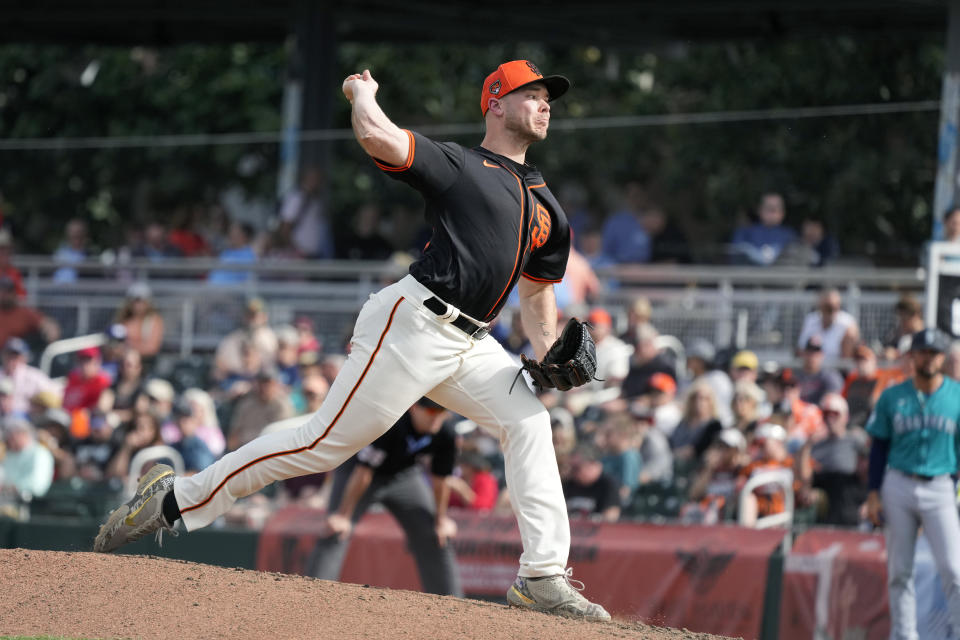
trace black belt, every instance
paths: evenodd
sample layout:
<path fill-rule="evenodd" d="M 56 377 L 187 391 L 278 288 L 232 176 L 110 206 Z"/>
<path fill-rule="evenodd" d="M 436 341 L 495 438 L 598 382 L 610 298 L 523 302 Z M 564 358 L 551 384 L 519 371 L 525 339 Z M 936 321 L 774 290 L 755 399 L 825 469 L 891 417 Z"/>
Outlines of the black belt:
<path fill-rule="evenodd" d="M 450 323 L 455 327 L 474 339 L 479 340 L 483 338 L 489 334 L 489 328 L 481 326 L 461 314 L 455 320 Z M 439 316 L 444 316 L 448 313 L 447 304 L 435 296 L 423 301 L 422 305 Z"/>
<path fill-rule="evenodd" d="M 900 472 L 905 476 L 912 479 L 923 482 L 929 482 L 935 479 L 938 476 L 930 476 L 926 475 L 916 474 L 905 472 Z"/>

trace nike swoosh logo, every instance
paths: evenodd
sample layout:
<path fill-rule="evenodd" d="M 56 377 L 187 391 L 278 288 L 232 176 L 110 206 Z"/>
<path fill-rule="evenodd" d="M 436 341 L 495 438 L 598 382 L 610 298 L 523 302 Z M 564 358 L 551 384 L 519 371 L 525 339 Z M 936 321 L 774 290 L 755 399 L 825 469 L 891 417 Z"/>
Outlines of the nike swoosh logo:
<path fill-rule="evenodd" d="M 487 160 L 483 160 L 483 164 L 485 167 L 492 168 L 502 169 L 502 167 L 498 165 L 489 163 Z"/>

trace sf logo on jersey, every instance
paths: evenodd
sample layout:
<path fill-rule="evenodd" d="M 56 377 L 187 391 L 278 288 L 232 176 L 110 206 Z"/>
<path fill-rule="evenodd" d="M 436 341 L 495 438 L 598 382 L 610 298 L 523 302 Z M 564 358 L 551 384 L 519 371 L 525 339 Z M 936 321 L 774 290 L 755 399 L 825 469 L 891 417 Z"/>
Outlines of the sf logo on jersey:
<path fill-rule="evenodd" d="M 551 221 L 549 213 L 545 207 L 538 203 L 533 217 L 531 223 L 531 252 L 544 245 L 549 237 L 551 229 Z"/>

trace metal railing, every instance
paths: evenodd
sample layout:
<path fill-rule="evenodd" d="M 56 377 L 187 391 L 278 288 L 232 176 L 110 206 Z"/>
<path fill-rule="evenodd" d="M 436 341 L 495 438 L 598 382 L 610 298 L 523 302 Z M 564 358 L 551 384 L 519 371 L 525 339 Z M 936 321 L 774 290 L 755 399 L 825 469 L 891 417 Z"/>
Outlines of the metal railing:
<path fill-rule="evenodd" d="M 212 259 L 180 259 L 160 262 L 134 260 L 122 263 L 94 261 L 71 265 L 60 265 L 47 256 L 18 256 L 14 262 L 24 273 L 29 303 L 60 322 L 65 337 L 100 332 L 112 322 L 131 282 L 146 282 L 152 288 L 153 304 L 164 317 L 165 329 L 164 351 L 183 355 L 212 350 L 223 336 L 240 324 L 245 298 L 256 296 L 266 300 L 273 325 L 292 322 L 300 314 L 312 318 L 320 338 L 333 348 L 340 348 L 349 338 L 355 315 L 370 293 L 405 274 L 407 267 L 391 262 L 265 260 L 252 265 L 222 264 Z M 627 309 L 640 295 L 650 299 L 653 321 L 661 332 L 676 337 L 683 345 L 701 337 L 721 346 L 755 349 L 763 357 L 780 357 L 792 354 L 805 314 L 814 308 L 819 288 L 834 285 L 842 290 L 845 308 L 858 319 L 865 341 L 878 343 L 894 323 L 893 307 L 901 292 L 910 291 L 922 298 L 924 270 L 913 268 L 836 267 L 824 268 L 660 265 L 626 265 L 597 270 L 604 287 L 597 302 L 611 310 L 618 331 L 626 327 Z M 229 284 L 213 284 L 206 277 L 213 270 L 245 273 L 246 281 Z M 62 268 L 70 269 L 75 280 L 63 283 Z"/>

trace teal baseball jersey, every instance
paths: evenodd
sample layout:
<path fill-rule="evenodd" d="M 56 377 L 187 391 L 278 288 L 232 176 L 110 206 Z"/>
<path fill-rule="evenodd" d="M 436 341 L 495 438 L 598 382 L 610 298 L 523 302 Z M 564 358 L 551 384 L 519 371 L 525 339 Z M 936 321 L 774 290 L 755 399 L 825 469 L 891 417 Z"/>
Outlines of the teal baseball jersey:
<path fill-rule="evenodd" d="M 917 390 L 911 379 L 889 388 L 882 393 L 865 427 L 871 436 L 890 440 L 888 466 L 906 473 L 932 476 L 957 473 L 958 443 L 957 424 L 960 420 L 960 383 L 945 376 L 943 383 L 933 394 L 925 394 Z"/>

